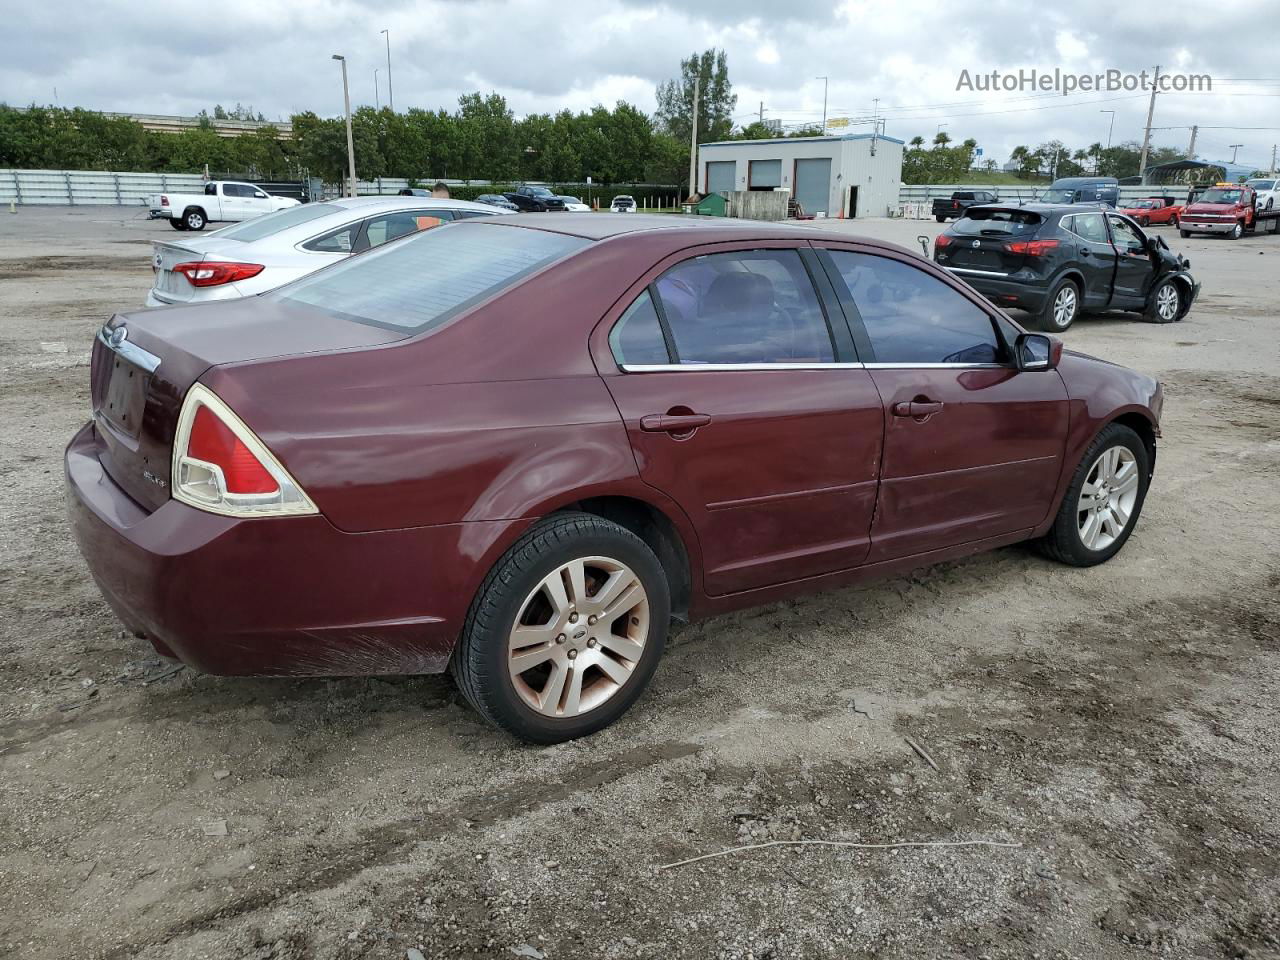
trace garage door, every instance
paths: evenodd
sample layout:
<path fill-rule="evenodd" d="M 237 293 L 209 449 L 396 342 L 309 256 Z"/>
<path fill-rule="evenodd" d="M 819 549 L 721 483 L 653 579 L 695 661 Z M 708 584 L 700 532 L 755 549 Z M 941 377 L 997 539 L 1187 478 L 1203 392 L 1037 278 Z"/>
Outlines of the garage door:
<path fill-rule="evenodd" d="M 749 164 L 749 189 L 772 189 L 781 186 L 782 166 L 781 160 L 751 160 Z"/>
<path fill-rule="evenodd" d="M 706 189 L 708 193 L 732 192 L 735 188 L 736 168 L 736 161 L 707 162 L 707 182 Z"/>
<path fill-rule="evenodd" d="M 829 215 L 831 158 L 816 158 L 814 159 L 799 159 L 796 163 L 794 195 L 806 214 L 824 213 Z"/>

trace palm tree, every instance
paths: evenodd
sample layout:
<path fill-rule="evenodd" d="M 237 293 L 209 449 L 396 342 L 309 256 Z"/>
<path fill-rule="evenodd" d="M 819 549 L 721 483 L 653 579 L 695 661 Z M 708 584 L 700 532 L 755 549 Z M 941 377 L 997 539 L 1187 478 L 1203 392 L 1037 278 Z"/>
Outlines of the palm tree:
<path fill-rule="evenodd" d="M 951 142 L 950 136 L 944 131 L 939 131 L 935 136 L 933 140 L 934 147 L 944 147 Z"/>
<path fill-rule="evenodd" d="M 917 135 L 910 140 L 909 145 L 912 149 L 920 149 L 924 146 L 924 141 L 923 137 Z"/>

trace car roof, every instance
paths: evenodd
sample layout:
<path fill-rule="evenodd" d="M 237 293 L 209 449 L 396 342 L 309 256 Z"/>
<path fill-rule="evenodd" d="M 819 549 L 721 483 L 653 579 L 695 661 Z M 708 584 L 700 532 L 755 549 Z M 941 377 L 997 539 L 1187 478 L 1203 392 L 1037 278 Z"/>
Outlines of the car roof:
<path fill-rule="evenodd" d="M 573 236 L 589 240 L 603 240 L 635 234 L 665 234 L 678 235 L 689 243 L 779 239 L 799 240 L 816 239 L 867 242 L 867 238 L 798 224 L 674 214 L 637 214 L 579 213 L 568 212 L 555 214 L 523 213 L 482 221 L 485 225 L 497 222 L 504 226 L 514 226 Z"/>

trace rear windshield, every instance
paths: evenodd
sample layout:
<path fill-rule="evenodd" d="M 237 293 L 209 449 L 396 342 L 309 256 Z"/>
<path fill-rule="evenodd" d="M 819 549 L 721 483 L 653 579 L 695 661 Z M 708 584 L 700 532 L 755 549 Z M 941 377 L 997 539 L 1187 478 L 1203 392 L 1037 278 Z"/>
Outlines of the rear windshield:
<path fill-rule="evenodd" d="M 1018 235 L 1034 233 L 1044 219 L 1038 214 L 1024 210 L 1010 210 L 971 208 L 953 225 L 951 232 L 964 236 L 995 236 Z"/>
<path fill-rule="evenodd" d="M 251 242 L 271 236 L 291 228 L 343 210 L 343 208 L 333 204 L 321 203 L 312 203 L 288 208 L 224 228 L 215 232 L 218 237 L 245 242 Z"/>
<path fill-rule="evenodd" d="M 1276 181 L 1272 180 L 1249 180 L 1246 184 L 1258 190 L 1263 190 L 1265 191 L 1272 190 L 1275 186 Z"/>
<path fill-rule="evenodd" d="M 534 229 L 489 226 L 462 222 L 439 227 L 351 258 L 267 295 L 285 302 L 300 303 L 352 321 L 412 333 L 428 330 L 543 266 L 586 247 L 590 241 Z"/>

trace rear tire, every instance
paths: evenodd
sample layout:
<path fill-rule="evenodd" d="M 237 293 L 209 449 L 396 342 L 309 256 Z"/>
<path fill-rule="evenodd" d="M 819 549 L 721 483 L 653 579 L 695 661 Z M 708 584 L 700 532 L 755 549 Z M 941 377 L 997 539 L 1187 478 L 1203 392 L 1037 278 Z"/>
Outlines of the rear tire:
<path fill-rule="evenodd" d="M 187 229 L 186 223 L 179 219 L 170 218 L 169 223 L 172 228 L 179 231 L 186 231 Z"/>
<path fill-rule="evenodd" d="M 1136 526 L 1147 492 L 1150 476 L 1150 459 L 1146 446 L 1136 432 L 1123 424 L 1111 423 L 1100 432 L 1080 460 L 1051 529 L 1036 545 L 1043 554 L 1065 564 L 1084 567 L 1103 563 L 1119 552 Z"/>
<path fill-rule="evenodd" d="M 207 220 L 203 211 L 197 208 L 193 208 L 184 213 L 183 219 L 186 229 L 193 231 L 202 231 L 206 224 Z"/>
<path fill-rule="evenodd" d="M 536 744 L 551 744 L 590 735 L 617 720 L 643 692 L 654 672 L 665 645 L 670 615 L 669 589 L 663 568 L 651 549 L 636 535 L 616 523 L 583 512 L 555 515 L 535 525 L 497 561 L 474 598 L 450 667 L 465 698 L 487 720 L 519 738 Z"/>
<path fill-rule="evenodd" d="M 938 223 L 945 223 L 947 219 L 944 215 L 935 215 L 935 218 Z"/>
<path fill-rule="evenodd" d="M 1069 328 L 1080 315 L 1080 287 L 1072 280 L 1064 277 L 1053 289 L 1046 301 L 1037 319 L 1038 328 L 1054 333 L 1059 333 Z"/>

